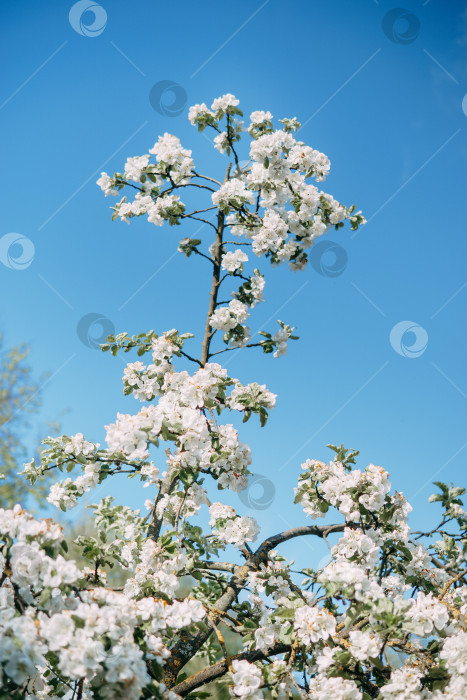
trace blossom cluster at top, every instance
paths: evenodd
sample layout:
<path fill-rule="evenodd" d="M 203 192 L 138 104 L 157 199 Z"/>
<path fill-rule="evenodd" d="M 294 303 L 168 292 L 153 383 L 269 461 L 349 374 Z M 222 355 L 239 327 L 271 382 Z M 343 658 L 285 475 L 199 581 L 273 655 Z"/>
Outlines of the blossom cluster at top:
<path fill-rule="evenodd" d="M 134 199 L 128 201 L 126 196 L 115 206 L 113 216 L 128 222 L 130 217 L 147 215 L 150 222 L 160 226 L 167 220 L 171 226 L 192 219 L 214 227 L 212 213 L 219 212 L 222 221 L 218 234 L 229 233 L 237 239 L 237 244 L 250 249 L 256 256 L 269 258 L 274 265 L 287 262 L 293 270 L 303 269 L 309 261 L 309 249 L 318 238 L 333 228 L 338 230 L 348 219 L 353 230 L 366 221 L 361 213 L 340 204 L 333 196 L 322 191 L 314 184 L 325 180 L 330 170 L 328 157 L 295 137 L 301 125 L 296 118 L 279 120 L 282 128 L 274 129 L 271 112 L 254 111 L 246 128 L 238 100 L 233 94 L 226 94 L 214 100 L 210 108 L 204 103 L 189 107 L 188 120 L 201 131 L 210 129 L 217 133 L 214 139 L 214 147 L 232 160 L 223 181 L 201 175 L 195 168 L 191 151 L 183 148 L 178 137 L 165 133 L 147 154 L 128 158 L 123 173 L 116 173 L 111 177 L 103 172 L 98 183 L 106 195 L 117 195 L 125 186 L 137 191 Z M 248 253 L 241 249 L 230 250 L 235 241 L 227 242 L 224 237 L 209 248 L 208 255 L 200 250 L 201 240 L 186 238 L 180 241 L 179 250 L 189 256 L 196 253 L 209 257 L 232 277 L 243 280 L 238 291 L 231 292 L 234 298 L 227 306 L 219 305 L 212 314 L 211 329 L 224 332 L 224 341 L 232 347 L 249 345 L 252 333 L 246 324 L 250 308 L 263 298 L 264 278 L 258 271 L 247 276 L 243 274 L 249 260 Z M 290 334 L 286 336 L 282 330 L 261 342 L 266 353 L 274 350 L 275 357 L 284 354 Z M 206 195 L 206 204 L 190 212 L 179 193 L 191 187 Z M 239 150 L 246 135 L 250 142 L 248 153 L 242 154 Z"/>

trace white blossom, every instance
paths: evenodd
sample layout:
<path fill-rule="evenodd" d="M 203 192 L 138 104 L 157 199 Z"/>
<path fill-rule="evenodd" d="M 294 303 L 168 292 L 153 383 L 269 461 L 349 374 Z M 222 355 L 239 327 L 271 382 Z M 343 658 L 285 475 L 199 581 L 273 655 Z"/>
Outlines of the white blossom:
<path fill-rule="evenodd" d="M 248 262 L 248 257 L 245 252 L 239 249 L 234 252 L 230 251 L 224 254 L 222 258 L 222 268 L 227 271 L 231 273 L 243 269 L 243 263 Z"/>
<path fill-rule="evenodd" d="M 299 608 L 295 611 L 294 625 L 300 640 L 305 644 L 315 643 L 320 640 L 325 640 L 335 632 L 336 622 L 335 617 L 325 609 L 306 605 Z"/>
<path fill-rule="evenodd" d="M 249 700 L 256 700 L 264 696 L 261 690 L 262 678 L 260 670 L 254 665 L 245 660 L 234 660 L 232 663 L 233 672 L 232 673 L 232 678 L 234 685 L 233 691 L 235 696 Z"/>

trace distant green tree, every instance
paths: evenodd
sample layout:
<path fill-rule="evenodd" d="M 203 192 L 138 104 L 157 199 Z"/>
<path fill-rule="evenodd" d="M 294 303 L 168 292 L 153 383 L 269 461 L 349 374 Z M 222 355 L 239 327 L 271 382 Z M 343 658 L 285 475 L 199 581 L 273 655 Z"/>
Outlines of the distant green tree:
<path fill-rule="evenodd" d="M 48 492 L 48 484 L 36 482 L 33 487 L 17 473 L 23 469 L 22 461 L 26 453 L 24 438 L 27 429 L 31 427 L 30 416 L 37 413 L 41 404 L 40 387 L 34 377 L 28 362 L 30 348 L 26 345 L 20 345 L 7 348 L 0 332 L 0 473 L 2 477 L 0 484 L 0 507 L 8 508 L 16 503 L 38 505 Z M 54 431 L 59 431 L 59 425 L 48 426 Z"/>

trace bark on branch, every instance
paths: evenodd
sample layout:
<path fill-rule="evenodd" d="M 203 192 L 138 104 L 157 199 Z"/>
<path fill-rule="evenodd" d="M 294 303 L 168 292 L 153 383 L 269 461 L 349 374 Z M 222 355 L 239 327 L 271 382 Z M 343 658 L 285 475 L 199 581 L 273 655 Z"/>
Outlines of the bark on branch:
<path fill-rule="evenodd" d="M 299 526 L 270 537 L 263 542 L 253 555 L 258 564 L 262 562 L 266 558 L 270 551 L 280 544 L 284 542 L 299 536 L 312 535 L 325 538 L 330 534 L 336 532 L 343 532 L 345 527 L 358 527 L 358 525 L 353 523 L 341 523 L 343 524 L 325 525 L 320 526 L 316 525 L 304 526 Z"/>
<path fill-rule="evenodd" d="M 223 234 L 225 225 L 225 218 L 224 213 L 219 210 L 217 218 L 216 236 L 213 253 L 213 274 L 209 306 L 206 320 L 204 336 L 202 344 L 202 352 L 201 363 L 203 367 L 209 361 L 210 353 L 209 354 L 211 340 L 214 332 L 210 324 L 210 318 L 216 308 L 220 282 L 222 255 Z M 225 175 L 224 183 L 230 178 L 230 164 Z"/>
<path fill-rule="evenodd" d="M 224 675 L 228 669 L 228 660 L 224 660 L 202 670 L 186 679 L 171 689 L 183 697 L 197 688 Z M 252 662 L 266 659 L 272 656 L 284 653 L 290 650 L 290 645 L 278 644 L 271 648 L 266 653 L 256 650 L 243 652 L 230 657 L 230 660 L 245 660 Z"/>

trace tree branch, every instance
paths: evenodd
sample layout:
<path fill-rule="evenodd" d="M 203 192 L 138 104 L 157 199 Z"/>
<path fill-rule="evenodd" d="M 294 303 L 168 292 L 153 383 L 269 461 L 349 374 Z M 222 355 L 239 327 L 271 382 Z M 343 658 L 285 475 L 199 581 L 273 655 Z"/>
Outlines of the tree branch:
<path fill-rule="evenodd" d="M 156 498 L 151 522 L 149 526 L 147 534 L 148 538 L 155 540 L 159 537 L 163 518 L 157 516 L 157 506 L 161 498 L 171 492 L 178 478 L 178 473 L 175 473 L 175 466 L 168 469 L 163 480 Z"/>
<path fill-rule="evenodd" d="M 224 213 L 219 210 L 217 217 L 216 237 L 213 254 L 213 275 L 210 296 L 210 301 L 206 320 L 204 336 L 202 344 L 202 354 L 201 361 L 203 366 L 208 362 L 211 339 L 213 335 L 213 330 L 210 325 L 210 318 L 216 308 L 218 291 L 220 282 L 223 234 L 225 222 L 225 218 Z M 225 182 L 229 179 L 230 171 L 230 164 L 227 169 L 224 181 Z"/>
<path fill-rule="evenodd" d="M 270 537 L 263 542 L 258 548 L 254 554 L 254 558 L 259 562 L 264 561 L 270 551 L 280 544 L 296 537 L 308 535 L 314 535 L 324 539 L 330 534 L 334 532 L 343 532 L 345 527 L 358 528 L 358 524 L 354 523 L 341 523 L 343 524 L 325 525 L 320 526 L 316 525 L 304 526 L 299 526 Z"/>
<path fill-rule="evenodd" d="M 222 562 L 208 561 L 200 560 L 195 563 L 195 568 L 200 569 L 223 571 L 231 573 L 234 573 L 236 566 L 235 564 L 226 563 Z"/>
<path fill-rule="evenodd" d="M 203 175 L 200 174 L 193 170 L 194 171 L 192 171 L 195 176 L 212 182 L 220 186 L 223 184 L 221 182 L 213 178 Z"/>
<path fill-rule="evenodd" d="M 228 664 L 226 659 L 202 670 L 186 679 L 171 689 L 183 697 L 192 691 L 209 682 L 224 675 L 228 669 Z M 290 645 L 282 644 L 277 644 L 265 653 L 258 650 L 246 651 L 230 657 L 230 660 L 246 660 L 250 662 L 265 660 L 271 656 L 277 655 L 290 651 Z"/>

